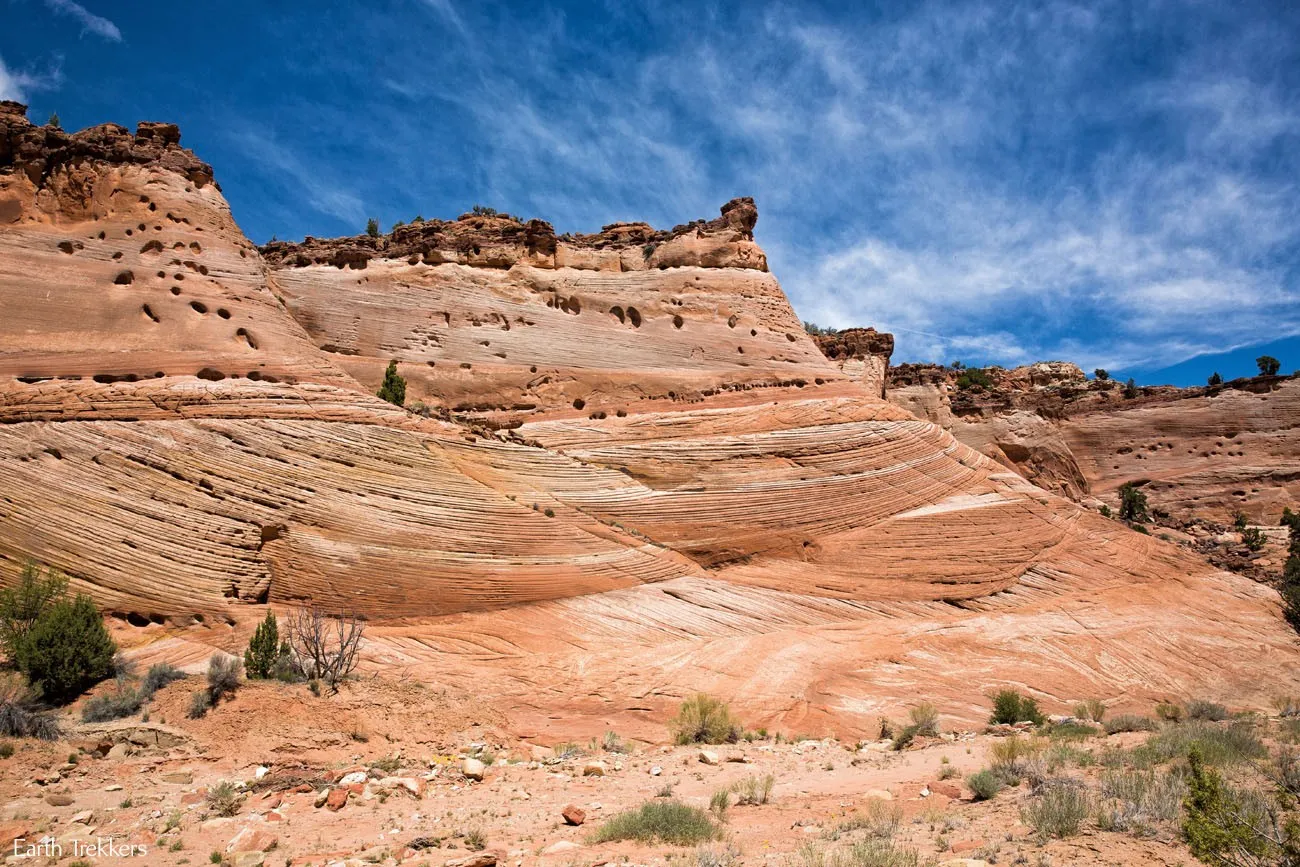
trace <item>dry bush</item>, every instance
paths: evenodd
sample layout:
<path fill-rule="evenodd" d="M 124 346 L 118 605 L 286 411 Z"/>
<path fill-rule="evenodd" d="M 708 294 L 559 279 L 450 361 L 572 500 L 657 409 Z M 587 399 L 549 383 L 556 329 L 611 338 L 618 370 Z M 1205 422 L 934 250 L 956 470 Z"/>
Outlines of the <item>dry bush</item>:
<path fill-rule="evenodd" d="M 731 789 L 737 796 L 737 805 L 764 805 L 769 802 L 775 779 L 771 773 L 761 777 L 757 776 L 751 776 L 732 784 Z"/>
<path fill-rule="evenodd" d="M 1091 809 L 1090 799 L 1086 788 L 1075 780 L 1062 780 L 1046 786 L 1021 810 L 1022 820 L 1044 838 L 1062 838 L 1076 835 Z"/>
<path fill-rule="evenodd" d="M 30 686 L 22 674 L 0 672 L 0 736 L 13 737 L 32 737 L 44 740 L 56 740 L 61 734 L 58 722 L 53 713 L 41 705 L 39 691 Z"/>
<path fill-rule="evenodd" d="M 1081 720 L 1089 720 L 1097 723 L 1101 723 L 1105 717 L 1106 709 L 1105 703 L 1099 699 L 1093 698 L 1081 702 L 1076 705 L 1074 709 L 1074 716 Z"/>
<path fill-rule="evenodd" d="M 333 692 L 337 692 L 339 683 L 351 674 L 357 663 L 364 625 L 362 620 L 352 615 L 330 615 L 314 605 L 309 607 L 293 609 L 288 618 L 289 644 L 295 667 L 303 677 L 324 682 Z"/>
<path fill-rule="evenodd" d="M 707 694 L 698 694 L 682 703 L 676 717 L 669 722 L 676 744 L 706 743 L 710 744 L 733 743 L 739 739 L 741 728 L 733 719 L 728 704 Z"/>

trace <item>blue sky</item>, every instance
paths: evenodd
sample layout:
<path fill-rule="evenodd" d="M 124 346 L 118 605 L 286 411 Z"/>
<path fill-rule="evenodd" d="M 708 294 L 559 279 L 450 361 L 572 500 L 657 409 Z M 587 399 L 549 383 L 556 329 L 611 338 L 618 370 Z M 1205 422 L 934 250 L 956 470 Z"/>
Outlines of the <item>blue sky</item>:
<path fill-rule="evenodd" d="M 551 221 L 559 231 L 591 231 L 616 220 L 643 219 L 663 227 L 714 214 L 733 195 L 753 195 L 760 208 L 758 239 L 801 317 L 829 326 L 872 325 L 897 334 L 896 359 L 1005 364 L 1060 358 L 1148 381 L 1200 382 L 1206 365 L 1221 364 L 1225 378 L 1249 373 L 1262 343 L 1292 371 L 1300 360 L 1300 4 L 1243 2 L 1035 3 L 503 3 L 448 0 L 375 0 L 366 4 L 0 0 L 0 95 L 27 100 L 38 120 L 57 110 L 66 129 L 107 121 L 169 120 L 180 124 L 186 144 L 212 163 L 240 224 L 254 241 L 358 232 L 372 214 L 382 222 L 457 215 L 476 203 Z"/>

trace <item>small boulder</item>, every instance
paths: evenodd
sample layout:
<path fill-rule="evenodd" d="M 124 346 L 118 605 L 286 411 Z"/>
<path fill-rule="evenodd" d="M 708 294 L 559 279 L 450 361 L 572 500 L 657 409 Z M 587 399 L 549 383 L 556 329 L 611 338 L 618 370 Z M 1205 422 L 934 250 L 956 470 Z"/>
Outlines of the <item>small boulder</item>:
<path fill-rule="evenodd" d="M 226 848 L 226 853 L 245 852 L 264 852 L 269 851 L 277 845 L 278 840 L 275 835 L 264 829 L 252 827 L 245 827 L 231 839 Z"/>
<path fill-rule="evenodd" d="M 350 793 L 349 789 L 341 787 L 337 787 L 329 790 L 325 803 L 325 807 L 332 811 L 337 811 L 341 809 L 346 805 Z"/>
<path fill-rule="evenodd" d="M 184 771 L 164 773 L 160 777 L 161 781 L 167 783 L 187 785 L 191 784 L 193 780 L 192 772 Z"/>
<path fill-rule="evenodd" d="M 604 762 L 598 760 L 594 760 L 586 763 L 583 767 L 582 772 L 582 776 L 595 776 L 602 777 L 607 775 L 607 768 Z"/>
<path fill-rule="evenodd" d="M 574 826 L 580 826 L 585 822 L 586 816 L 585 811 L 573 804 L 569 804 L 564 807 L 561 814 L 566 824 Z"/>
<path fill-rule="evenodd" d="M 574 851 L 581 848 L 579 844 L 566 840 L 561 840 L 548 846 L 543 849 L 541 854 L 545 855 L 560 854 Z"/>
<path fill-rule="evenodd" d="M 70 806 L 75 802 L 71 795 L 64 793 L 55 793 L 51 792 L 46 795 L 44 799 L 47 804 L 56 807 L 61 807 Z"/>
<path fill-rule="evenodd" d="M 316 795 L 314 802 L 314 807 L 319 808 L 323 807 L 327 802 L 330 793 L 330 789 L 321 789 Z"/>
<path fill-rule="evenodd" d="M 498 862 L 498 856 L 494 853 L 485 851 L 464 857 L 445 861 L 443 867 L 494 867 Z"/>
<path fill-rule="evenodd" d="M 486 766 L 481 760 L 470 758 L 465 758 L 462 763 L 462 774 L 468 779 L 476 781 L 482 781 L 486 772 Z"/>
<path fill-rule="evenodd" d="M 865 792 L 864 797 L 871 799 L 875 799 L 885 801 L 891 801 L 895 798 L 890 791 L 879 789 L 872 789 Z"/>
<path fill-rule="evenodd" d="M 350 786 L 358 784 L 364 784 L 367 779 L 367 775 L 365 771 L 353 771 L 342 776 L 338 781 L 338 785 L 343 786 Z"/>
<path fill-rule="evenodd" d="M 701 750 L 698 754 L 698 762 L 708 765 L 715 766 L 719 764 L 719 757 L 717 753 L 709 750 Z"/>

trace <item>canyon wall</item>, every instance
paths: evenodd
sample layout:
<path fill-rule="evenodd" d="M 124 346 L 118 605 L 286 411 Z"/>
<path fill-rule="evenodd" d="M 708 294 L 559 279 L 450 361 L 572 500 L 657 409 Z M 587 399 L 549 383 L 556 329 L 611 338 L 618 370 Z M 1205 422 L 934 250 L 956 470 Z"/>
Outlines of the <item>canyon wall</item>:
<path fill-rule="evenodd" d="M 28 557 L 60 568 L 110 612 L 170 640 L 237 648 L 264 611 L 308 600 L 370 618 L 365 665 L 471 689 L 498 702 L 521 725 L 554 732 L 573 719 L 658 720 L 681 696 L 703 689 L 722 693 L 755 719 L 865 733 L 887 707 L 929 696 L 958 717 L 983 715 L 984 690 L 1011 682 L 1056 702 L 1093 694 L 1135 700 L 1172 692 L 1266 702 L 1258 672 L 1264 664 L 1300 689 L 1294 634 L 1281 622 L 1276 594 L 1035 486 L 934 423 L 880 398 L 882 335 L 846 345 L 832 363 L 804 331 L 752 237 L 759 213 L 749 199 L 729 201 L 719 217 L 664 230 L 619 223 L 592 235 L 556 235 L 548 224 L 486 213 L 401 227 L 388 235 L 253 246 L 241 235 L 211 174 L 167 125 L 103 126 L 71 135 L 27 122 L 19 105 L 5 104 L 0 115 L 0 291 L 7 314 L 0 322 L 0 581 L 11 581 Z M 406 410 L 373 397 L 390 360 L 410 383 Z"/>

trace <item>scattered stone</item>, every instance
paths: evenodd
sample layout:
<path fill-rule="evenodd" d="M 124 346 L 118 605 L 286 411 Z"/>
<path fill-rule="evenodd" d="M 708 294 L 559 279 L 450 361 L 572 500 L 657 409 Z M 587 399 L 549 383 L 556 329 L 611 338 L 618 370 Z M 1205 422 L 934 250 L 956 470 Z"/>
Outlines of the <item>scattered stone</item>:
<path fill-rule="evenodd" d="M 265 854 L 261 852 L 242 852 L 233 855 L 228 863 L 233 867 L 263 867 L 265 860 Z"/>
<path fill-rule="evenodd" d="M 538 762 L 544 762 L 555 757 L 554 749 L 539 745 L 532 745 L 530 752 L 531 760 Z"/>
<path fill-rule="evenodd" d="M 93 810 L 85 810 L 76 814 L 69 819 L 69 823 L 80 824 L 88 826 L 93 824 L 94 816 Z"/>
<path fill-rule="evenodd" d="M 339 779 L 337 784 L 341 786 L 350 786 L 358 784 L 364 784 L 367 779 L 367 775 L 365 771 L 353 771 L 344 775 Z"/>
<path fill-rule="evenodd" d="M 564 807 L 561 814 L 566 824 L 574 826 L 580 826 L 585 822 L 586 816 L 585 811 L 573 804 L 569 804 Z"/>
<path fill-rule="evenodd" d="M 192 772 L 184 771 L 179 772 L 171 772 L 162 774 L 160 778 L 162 782 L 176 784 L 188 785 L 193 783 L 193 776 Z"/>
<path fill-rule="evenodd" d="M 261 828 L 245 827 L 231 839 L 226 848 L 226 853 L 245 852 L 264 852 L 269 851 L 277 845 L 278 839 L 275 835 Z"/>
<path fill-rule="evenodd" d="M 941 781 L 930 783 L 928 788 L 933 793 L 955 800 L 959 799 L 963 797 L 963 793 L 960 786 L 952 783 Z"/>
<path fill-rule="evenodd" d="M 323 807 L 327 802 L 330 793 L 330 789 L 323 789 L 316 793 L 313 806 L 317 808 Z"/>
<path fill-rule="evenodd" d="M 717 753 L 707 750 L 701 750 L 698 754 L 698 761 L 707 765 L 715 766 L 719 764 L 719 757 Z"/>
<path fill-rule="evenodd" d="M 727 755 L 725 761 L 729 763 L 747 763 L 750 761 L 743 752 L 734 752 Z"/>
<path fill-rule="evenodd" d="M 607 769 L 605 763 L 599 760 L 595 760 L 586 763 L 582 770 L 582 776 L 597 776 L 602 777 L 607 775 Z"/>
<path fill-rule="evenodd" d="M 28 837 L 31 832 L 28 824 L 23 821 L 14 821 L 10 822 L 0 822 L 0 853 L 10 849 L 12 843 L 15 839 Z"/>
<path fill-rule="evenodd" d="M 649 772 L 651 776 L 658 776 L 662 774 L 662 768 L 657 765 L 651 768 Z"/>
<path fill-rule="evenodd" d="M 481 852 L 463 858 L 453 859 L 444 862 L 444 867 L 494 867 L 498 861 L 498 857 L 495 853 L 489 852 Z"/>
<path fill-rule="evenodd" d="M 112 784 L 105 787 L 104 792 L 116 792 L 123 791 L 124 787 L 119 784 Z"/>
<path fill-rule="evenodd" d="M 580 848 L 580 845 L 571 841 L 562 840 L 548 846 L 541 851 L 543 855 L 559 854 L 574 851 Z"/>
<path fill-rule="evenodd" d="M 325 807 L 332 811 L 337 811 L 343 808 L 346 804 L 351 793 L 347 788 L 337 787 L 329 790 L 325 803 Z"/>
<path fill-rule="evenodd" d="M 107 753 L 107 757 L 111 759 L 119 759 L 127 757 L 132 754 L 132 747 L 125 742 L 121 742 L 114 745 Z"/>
<path fill-rule="evenodd" d="M 466 778 L 476 781 L 482 781 L 485 775 L 486 770 L 486 766 L 482 761 L 471 758 L 466 758 L 462 763 L 462 773 Z"/>
<path fill-rule="evenodd" d="M 879 789 L 873 789 L 866 791 L 864 796 L 869 799 L 876 799 L 886 801 L 891 801 L 895 798 L 890 791 Z"/>
<path fill-rule="evenodd" d="M 268 774 L 270 769 L 265 766 L 258 766 L 254 772 L 254 776 L 255 780 L 261 780 Z"/>
<path fill-rule="evenodd" d="M 48 793 L 44 799 L 50 806 L 61 807 L 70 806 L 75 802 L 71 795 L 63 793 Z"/>

